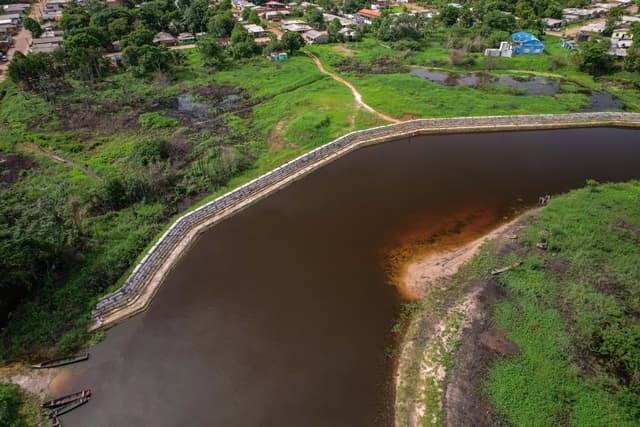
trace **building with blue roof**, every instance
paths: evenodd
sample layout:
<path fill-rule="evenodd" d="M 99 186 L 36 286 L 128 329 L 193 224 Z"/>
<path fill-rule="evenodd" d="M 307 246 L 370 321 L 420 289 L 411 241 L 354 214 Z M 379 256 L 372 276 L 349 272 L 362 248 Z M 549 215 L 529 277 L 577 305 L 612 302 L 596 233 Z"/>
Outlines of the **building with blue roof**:
<path fill-rule="evenodd" d="M 513 55 L 526 55 L 539 54 L 543 53 L 544 49 L 544 43 L 542 42 L 531 33 L 523 32 L 518 32 L 511 35 L 513 43 Z"/>

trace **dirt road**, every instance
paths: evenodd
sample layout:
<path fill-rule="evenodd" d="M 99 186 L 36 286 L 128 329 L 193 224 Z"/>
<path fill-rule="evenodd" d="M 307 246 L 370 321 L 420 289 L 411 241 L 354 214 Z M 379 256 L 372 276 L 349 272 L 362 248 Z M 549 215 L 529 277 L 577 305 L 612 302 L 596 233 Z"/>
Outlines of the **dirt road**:
<path fill-rule="evenodd" d="M 14 38 L 15 43 L 14 47 L 7 52 L 8 62 L 0 64 L 0 83 L 6 79 L 6 73 L 8 65 L 16 51 L 27 54 L 32 38 L 31 32 L 23 28 Z M 46 0 L 41 0 L 37 3 L 34 3 L 29 16 L 38 21 L 43 11 Z"/>
<path fill-rule="evenodd" d="M 394 123 L 401 123 L 401 121 L 379 112 L 374 109 L 367 104 L 362 100 L 362 96 L 357 90 L 351 83 L 336 75 L 327 71 L 322 64 L 319 58 L 306 50 L 303 52 L 313 59 L 321 73 L 328 75 L 335 80 L 344 85 L 348 87 L 352 92 L 354 97 L 357 104 L 362 107 L 366 110 L 376 115 L 382 119 L 389 122 Z"/>

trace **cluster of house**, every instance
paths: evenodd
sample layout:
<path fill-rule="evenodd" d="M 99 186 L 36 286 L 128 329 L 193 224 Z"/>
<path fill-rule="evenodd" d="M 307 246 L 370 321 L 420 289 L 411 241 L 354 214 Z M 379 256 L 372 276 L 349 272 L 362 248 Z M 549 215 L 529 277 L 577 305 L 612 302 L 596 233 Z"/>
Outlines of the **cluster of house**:
<path fill-rule="evenodd" d="M 52 52 L 63 47 L 63 38 L 61 30 L 55 30 L 49 29 L 42 34 L 41 37 L 32 39 L 31 45 L 29 49 L 29 53 L 45 53 Z"/>
<path fill-rule="evenodd" d="M 640 22 L 640 17 L 629 15 L 622 15 L 616 22 L 616 28 L 610 38 L 610 45 L 609 54 L 620 58 L 626 57 L 628 49 L 633 45 L 633 34 L 628 30 L 632 23 L 636 22 Z M 601 35 L 604 31 L 607 23 L 603 20 L 597 20 L 594 22 L 589 22 L 579 28 L 580 32 L 571 38 L 564 38 L 561 42 L 561 46 L 568 49 L 574 49 L 578 43 L 588 40 L 591 35 Z M 588 18 L 599 17 L 603 15 L 593 15 Z"/>
<path fill-rule="evenodd" d="M 43 12 L 40 18 L 41 22 L 50 21 L 57 21 L 62 18 L 63 8 L 73 1 L 71 0 L 47 0 L 44 6 Z"/>
<path fill-rule="evenodd" d="M 598 2 L 589 7 L 583 8 L 568 8 L 562 9 L 562 19 L 548 18 L 543 18 L 547 30 L 558 30 L 565 26 L 579 21 L 583 21 L 598 18 L 606 15 L 612 8 L 620 6 L 625 7 L 629 6 L 631 4 L 631 0 L 611 0 L 608 2 Z"/>
<path fill-rule="evenodd" d="M 26 11 L 32 5 L 28 4 L 8 4 L 6 5 L 2 5 L 0 11 L 0 37 L 5 38 L 16 34 L 22 27 L 22 13 Z"/>

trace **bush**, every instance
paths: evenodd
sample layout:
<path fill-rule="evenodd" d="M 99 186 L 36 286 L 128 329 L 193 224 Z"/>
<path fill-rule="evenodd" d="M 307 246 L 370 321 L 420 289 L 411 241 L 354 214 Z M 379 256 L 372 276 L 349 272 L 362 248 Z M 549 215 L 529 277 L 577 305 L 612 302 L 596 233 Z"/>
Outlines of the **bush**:
<path fill-rule="evenodd" d="M 139 124 L 146 128 L 163 128 L 176 126 L 180 123 L 179 120 L 171 117 L 165 116 L 157 112 L 147 112 L 149 113 L 144 113 L 139 116 L 138 121 Z"/>
<path fill-rule="evenodd" d="M 19 386 L 12 384 L 0 384 L 0 427 L 27 427 L 27 423 L 21 415 L 20 410 L 24 402 Z"/>

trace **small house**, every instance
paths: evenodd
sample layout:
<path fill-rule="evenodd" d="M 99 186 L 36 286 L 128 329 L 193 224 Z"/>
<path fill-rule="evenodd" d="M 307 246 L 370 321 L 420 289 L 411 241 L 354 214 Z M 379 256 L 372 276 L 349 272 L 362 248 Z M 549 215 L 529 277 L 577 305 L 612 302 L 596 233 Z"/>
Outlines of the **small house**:
<path fill-rule="evenodd" d="M 571 40 L 563 39 L 562 39 L 560 43 L 560 46 L 563 48 L 570 50 L 572 50 L 576 48 L 576 42 Z"/>
<path fill-rule="evenodd" d="M 192 44 L 196 42 L 196 38 L 194 34 L 189 32 L 181 32 L 177 37 L 178 42 L 181 44 Z"/>
<path fill-rule="evenodd" d="M 285 52 L 279 51 L 281 52 L 272 52 L 266 57 L 271 61 L 272 61 L 276 62 L 288 59 L 288 54 Z"/>
<path fill-rule="evenodd" d="M 274 22 L 278 22 L 282 20 L 282 18 L 287 16 L 291 13 L 290 12 L 286 10 L 282 10 L 278 11 L 268 11 L 266 12 L 262 15 L 266 20 Z"/>
<path fill-rule="evenodd" d="M 581 33 L 582 32 L 588 33 L 601 34 L 605 29 L 606 23 L 603 21 L 601 22 L 592 22 L 585 25 L 580 28 Z"/>
<path fill-rule="evenodd" d="M 284 10 L 288 9 L 286 4 L 271 0 L 263 4 L 262 6 L 268 9 L 275 10 Z"/>
<path fill-rule="evenodd" d="M 342 36 L 345 41 L 352 41 L 356 40 L 358 36 L 356 30 L 352 28 L 348 27 L 345 27 L 338 31 Z"/>
<path fill-rule="evenodd" d="M 310 30 L 303 33 L 303 37 L 307 44 L 323 44 L 327 43 L 329 39 L 328 35 L 329 34 L 325 31 Z"/>
<path fill-rule="evenodd" d="M 265 31 L 263 27 L 259 25 L 253 24 L 243 24 L 243 26 L 251 36 L 255 38 L 263 36 Z"/>
<path fill-rule="evenodd" d="M 70 3 L 70 0 L 47 0 L 45 4 L 45 9 L 49 9 L 60 10 Z"/>
<path fill-rule="evenodd" d="M 614 31 L 611 37 L 611 46 L 617 48 L 626 49 L 632 46 L 633 42 L 633 34 L 625 29 L 619 29 Z"/>
<path fill-rule="evenodd" d="M 106 3 L 107 7 L 112 7 L 110 8 L 117 7 L 121 7 L 121 5 L 122 5 L 120 0 L 106 0 Z"/>
<path fill-rule="evenodd" d="M 310 25 L 303 21 L 294 20 L 290 21 L 283 21 L 281 25 L 284 30 L 290 32 L 297 32 L 301 33 L 314 29 Z"/>
<path fill-rule="evenodd" d="M 7 4 L 2 6 L 3 12 L 9 14 L 16 13 L 20 14 L 26 12 L 31 6 L 31 4 L 25 3 L 17 3 L 15 4 Z"/>
<path fill-rule="evenodd" d="M 0 21 L 0 35 L 2 36 L 15 34 L 17 31 L 17 25 L 13 23 L 1 23 Z"/>
<path fill-rule="evenodd" d="M 564 22 L 562 19 L 544 18 L 543 21 L 547 30 L 557 30 L 561 28 L 564 24 Z"/>
<path fill-rule="evenodd" d="M 44 37 L 36 38 L 32 39 L 31 44 L 31 46 L 43 45 L 50 44 L 54 44 L 60 46 L 62 46 L 63 42 L 63 37 L 61 36 L 57 36 L 59 37 Z"/>
<path fill-rule="evenodd" d="M 358 24 L 363 24 L 368 25 L 372 23 L 374 19 L 381 16 L 381 12 L 369 9 L 360 9 L 354 16 L 354 18 Z"/>
<path fill-rule="evenodd" d="M 512 34 L 511 38 L 513 42 L 513 55 L 526 55 L 539 54 L 543 53 L 544 49 L 544 43 L 537 39 L 533 34 L 525 32 L 519 32 Z"/>
<path fill-rule="evenodd" d="M 485 49 L 484 56 L 491 57 L 511 57 L 513 53 L 512 47 L 507 41 L 502 41 L 499 48 L 495 49 L 493 48 Z"/>
<path fill-rule="evenodd" d="M 166 32 L 159 32 L 154 36 L 153 43 L 158 44 L 163 44 L 167 46 L 172 46 L 176 45 L 176 39 L 170 34 Z"/>

